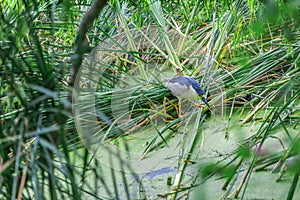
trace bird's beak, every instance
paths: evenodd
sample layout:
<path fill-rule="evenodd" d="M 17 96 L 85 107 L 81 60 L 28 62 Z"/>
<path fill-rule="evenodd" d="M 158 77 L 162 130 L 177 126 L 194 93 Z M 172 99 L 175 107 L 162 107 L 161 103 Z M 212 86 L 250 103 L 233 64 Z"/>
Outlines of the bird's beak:
<path fill-rule="evenodd" d="M 165 78 L 163 81 L 165 82 L 165 87 L 168 82 L 169 82 L 170 78 Z"/>

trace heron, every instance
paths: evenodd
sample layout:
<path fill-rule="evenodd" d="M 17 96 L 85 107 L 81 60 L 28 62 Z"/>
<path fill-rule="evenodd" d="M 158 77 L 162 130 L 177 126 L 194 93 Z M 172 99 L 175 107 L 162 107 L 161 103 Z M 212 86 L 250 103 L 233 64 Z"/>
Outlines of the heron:
<path fill-rule="evenodd" d="M 177 97 L 179 101 L 178 106 L 179 104 L 179 117 L 181 114 L 181 105 L 182 99 L 194 100 L 198 100 L 200 99 L 210 108 L 209 104 L 204 96 L 205 92 L 200 86 L 198 82 L 194 79 L 190 77 L 184 76 L 177 76 L 179 77 L 174 77 L 170 79 L 166 82 L 166 87 L 171 91 L 172 95 L 173 95 Z M 197 104 L 193 103 L 197 106 L 202 106 L 199 104 Z"/>

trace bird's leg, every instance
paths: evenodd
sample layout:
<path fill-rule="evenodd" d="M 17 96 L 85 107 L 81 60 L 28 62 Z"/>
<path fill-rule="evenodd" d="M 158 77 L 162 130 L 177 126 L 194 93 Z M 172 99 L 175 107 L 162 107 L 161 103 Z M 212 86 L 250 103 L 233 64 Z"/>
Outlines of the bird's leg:
<path fill-rule="evenodd" d="M 193 104 L 197 107 L 205 108 L 204 107 L 204 105 L 202 104 L 193 102 Z"/>
<path fill-rule="evenodd" d="M 178 118 L 181 118 L 182 117 L 181 112 L 181 99 L 178 99 Z"/>
<path fill-rule="evenodd" d="M 190 102 L 196 106 L 197 107 L 205 109 L 203 108 L 205 108 L 205 104 L 201 103 L 196 103 L 192 101 Z M 210 107 L 206 107 L 209 108 L 207 109 L 211 111 L 211 108 Z"/>
<path fill-rule="evenodd" d="M 175 108 L 177 114 L 178 112 L 178 108 L 176 104 L 175 104 L 167 98 L 165 97 L 164 96 L 163 108 L 164 106 L 163 110 L 164 108 L 163 114 L 164 112 L 164 117 L 166 118 L 165 121 L 169 121 L 174 119 L 174 117 L 172 116 L 167 112 L 168 108 L 173 107 Z M 172 105 L 167 105 L 170 103 Z"/>
<path fill-rule="evenodd" d="M 204 107 L 204 105 L 200 103 L 195 103 L 194 101 L 188 100 L 197 107 L 205 108 Z"/>
<path fill-rule="evenodd" d="M 164 104 L 163 102 L 164 108 L 164 116 L 168 115 L 167 114 L 166 105 L 166 100 L 167 102 L 166 97 L 164 97 Z"/>

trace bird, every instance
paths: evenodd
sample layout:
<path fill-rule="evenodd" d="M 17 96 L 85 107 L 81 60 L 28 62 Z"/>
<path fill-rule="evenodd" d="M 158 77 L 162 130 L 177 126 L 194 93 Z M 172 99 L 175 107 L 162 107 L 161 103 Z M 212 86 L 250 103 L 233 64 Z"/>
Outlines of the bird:
<path fill-rule="evenodd" d="M 181 111 L 181 103 L 182 99 L 194 100 L 198 100 L 201 98 L 204 103 L 210 108 L 210 107 L 206 99 L 203 95 L 205 94 L 205 91 L 202 89 L 197 81 L 191 77 L 183 76 L 177 76 L 179 77 L 174 77 L 167 80 L 166 85 L 167 88 L 171 91 L 172 95 L 176 96 L 178 98 L 179 102 L 179 116 Z M 195 104 L 196 106 L 200 106 L 199 104 Z"/>

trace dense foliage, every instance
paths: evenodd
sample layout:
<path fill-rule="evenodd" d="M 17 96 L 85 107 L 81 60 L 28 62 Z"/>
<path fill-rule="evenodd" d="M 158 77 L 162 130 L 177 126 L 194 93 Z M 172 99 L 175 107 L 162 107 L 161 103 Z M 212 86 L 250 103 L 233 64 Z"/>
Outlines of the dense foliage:
<path fill-rule="evenodd" d="M 219 173 L 230 183 L 238 172 L 245 159 L 249 164 L 241 185 L 234 196 L 243 197 L 253 169 L 264 169 L 278 162 L 283 163 L 290 157 L 295 157 L 296 163 L 292 171 L 294 176 L 287 198 L 292 199 L 300 172 L 299 155 L 300 80 L 299 5 L 298 1 L 211 0 L 207 1 L 194 0 L 188 1 L 152 1 L 144 0 L 132 1 L 110 0 L 87 32 L 88 49 L 73 49 L 80 33 L 80 22 L 93 4 L 91 0 L 65 1 L 24 0 L 18 1 L 4 0 L 0 6 L 0 24 L 2 28 L 0 35 L 0 61 L 1 67 L 0 86 L 0 199 L 61 199 L 65 198 L 80 199 L 85 195 L 98 199 L 117 199 L 120 192 L 114 176 L 108 180 L 107 175 L 102 172 L 101 165 L 85 148 L 77 133 L 71 98 L 74 85 L 69 83 L 74 75 L 74 62 L 77 58 L 75 52 L 83 51 L 82 58 L 88 58 L 94 53 L 103 60 L 103 64 L 92 71 L 94 79 L 90 82 L 89 71 L 83 67 L 78 87 L 84 88 L 80 91 L 84 102 L 91 97 L 85 86 L 89 83 L 95 85 L 97 115 L 94 122 L 104 132 L 91 140 L 117 139 L 119 135 L 129 135 L 139 131 L 142 126 L 149 124 L 158 134 L 140 152 L 144 156 L 154 148 L 158 138 L 162 138 L 163 143 L 168 143 L 167 138 L 163 133 L 174 133 L 180 126 L 196 128 L 192 135 L 202 134 L 200 129 L 215 111 L 224 108 L 222 116 L 228 124 L 246 125 L 260 121 L 261 124 L 256 133 L 247 138 L 220 163 L 210 163 L 201 168 L 189 187 L 182 187 L 184 171 L 188 162 L 179 162 L 177 177 L 169 191 L 162 191 L 174 199 Z M 211 110 L 205 108 L 198 113 L 178 119 L 176 111 L 176 100 L 164 86 L 164 80 L 161 74 L 176 75 L 177 73 L 195 77 L 207 91 Z M 276 136 L 281 130 L 289 137 L 288 147 L 271 157 L 259 157 L 258 152 L 265 141 Z M 115 114 L 122 110 L 122 102 L 131 108 L 125 113 L 131 116 L 130 122 Z M 129 96 L 117 90 L 117 86 L 128 86 L 130 81 L 136 81 L 127 92 Z M 194 140 L 190 140 L 190 146 L 183 160 L 190 160 L 190 155 L 194 150 Z M 123 177 L 122 182 L 127 199 L 131 199 L 127 180 Z M 226 198 L 234 190 L 231 186 L 222 198 Z M 257 145 L 257 153 L 249 157 L 250 151 Z M 85 115 L 80 115 L 80 120 L 90 119 Z M 163 123 L 158 125 L 154 122 L 163 118 Z M 104 192 L 99 192 L 99 184 L 103 188 Z M 83 61 L 82 66 L 88 66 L 87 61 Z M 139 198 L 147 198 L 146 192 Z M 127 99 L 125 103 L 118 99 Z M 114 187 L 107 186 L 112 182 Z M 237 115 L 243 116 L 236 120 Z M 87 172 L 91 178 L 87 179 Z M 240 194 L 242 187 L 244 192 Z"/>

